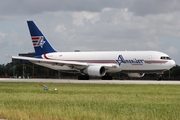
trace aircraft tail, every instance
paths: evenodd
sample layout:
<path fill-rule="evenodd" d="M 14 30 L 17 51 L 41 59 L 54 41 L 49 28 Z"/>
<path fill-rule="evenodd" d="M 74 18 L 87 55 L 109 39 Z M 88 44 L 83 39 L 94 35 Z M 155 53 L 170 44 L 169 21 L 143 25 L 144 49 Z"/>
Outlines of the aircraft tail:
<path fill-rule="evenodd" d="M 38 28 L 33 21 L 27 21 L 28 26 L 32 41 L 36 55 L 37 56 L 39 56 L 43 54 L 54 52 L 56 52 L 53 47 L 52 47 L 48 41 Z"/>

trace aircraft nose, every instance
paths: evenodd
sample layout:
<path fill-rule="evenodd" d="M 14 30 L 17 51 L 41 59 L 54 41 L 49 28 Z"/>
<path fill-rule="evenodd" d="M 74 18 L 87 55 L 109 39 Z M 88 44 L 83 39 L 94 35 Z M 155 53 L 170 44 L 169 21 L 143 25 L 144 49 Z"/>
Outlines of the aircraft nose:
<path fill-rule="evenodd" d="M 170 65 L 171 68 L 175 66 L 176 64 L 174 60 L 171 60 Z"/>

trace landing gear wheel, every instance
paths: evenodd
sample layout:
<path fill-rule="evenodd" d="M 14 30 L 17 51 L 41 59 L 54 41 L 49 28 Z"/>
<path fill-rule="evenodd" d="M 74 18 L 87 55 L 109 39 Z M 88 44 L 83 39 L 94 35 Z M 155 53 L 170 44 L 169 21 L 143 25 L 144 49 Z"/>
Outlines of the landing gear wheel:
<path fill-rule="evenodd" d="M 89 76 L 87 75 L 80 75 L 79 77 L 78 75 L 78 80 L 89 80 Z"/>
<path fill-rule="evenodd" d="M 162 79 L 162 77 L 158 77 L 157 81 L 161 81 Z"/>
<path fill-rule="evenodd" d="M 162 79 L 162 75 L 159 75 L 157 79 L 157 81 L 161 81 Z"/>
<path fill-rule="evenodd" d="M 112 80 L 112 76 L 102 76 L 101 79 L 104 80 Z"/>

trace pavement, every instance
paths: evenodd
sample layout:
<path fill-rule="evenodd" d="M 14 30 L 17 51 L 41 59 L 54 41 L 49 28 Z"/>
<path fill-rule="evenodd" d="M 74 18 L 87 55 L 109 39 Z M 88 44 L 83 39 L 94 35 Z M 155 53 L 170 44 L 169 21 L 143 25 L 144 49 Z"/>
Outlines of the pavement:
<path fill-rule="evenodd" d="M 164 81 L 148 80 L 100 80 L 96 79 L 90 80 L 84 80 L 68 79 L 34 79 L 36 78 L 30 79 L 24 79 L 18 78 L 20 79 L 14 78 L 0 78 L 0 82 L 31 82 L 46 83 L 79 83 L 94 84 L 176 84 L 180 85 L 180 81 L 176 81 L 168 80 Z"/>

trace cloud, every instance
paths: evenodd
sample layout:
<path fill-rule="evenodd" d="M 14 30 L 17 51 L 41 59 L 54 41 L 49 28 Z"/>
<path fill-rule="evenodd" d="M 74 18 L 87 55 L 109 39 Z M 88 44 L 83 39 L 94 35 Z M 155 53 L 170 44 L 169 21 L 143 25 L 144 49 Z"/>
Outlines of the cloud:
<path fill-rule="evenodd" d="M 98 0 L 94 1 L 86 0 L 55 0 L 51 1 L 47 0 L 20 0 L 16 1 L 12 0 L 2 0 L 0 6 L 0 14 L 3 15 L 29 15 L 40 14 L 46 12 L 67 11 L 84 11 L 97 12 L 102 10 L 102 9 L 107 7 L 112 8 L 117 8 L 123 6 L 127 3 L 122 0 L 110 0 L 112 1 L 106 0 Z"/>
<path fill-rule="evenodd" d="M 98 21 L 99 21 L 99 13 L 95 13 L 83 11 L 84 12 L 74 12 L 73 15 L 74 20 L 73 21 L 73 25 L 80 26 L 84 25 L 84 22 L 89 22 L 93 24 L 94 23 Z"/>
<path fill-rule="evenodd" d="M 55 27 L 55 32 L 59 33 L 65 31 L 66 29 L 67 28 L 63 25 L 57 25 L 56 29 Z"/>
<path fill-rule="evenodd" d="M 21 0 L 17 1 L 9 0 L 2 0 L 0 6 L 0 30 L 1 54 L 7 54 L 7 53 L 16 54 L 23 52 L 34 52 L 27 27 L 26 20 L 33 20 L 45 35 L 57 51 L 73 51 L 76 49 L 87 51 L 100 50 L 118 50 L 116 51 L 125 50 L 154 50 L 166 52 L 173 58 L 180 62 L 177 56 L 179 50 L 180 28 L 180 18 L 179 1 L 172 0 L 170 3 L 168 0 L 151 1 L 143 0 L 126 0 L 128 1 L 120 0 L 98 0 L 94 1 L 86 0 L 60 0 L 56 1 L 40 0 L 37 1 L 33 0 Z M 7 51 L 5 53 L 1 50 Z"/>
<path fill-rule="evenodd" d="M 176 0 L 170 0 L 172 1 L 166 0 L 134 0 L 132 3 L 132 7 L 131 5 L 130 10 L 134 12 L 135 14 L 139 16 L 143 16 L 151 14 L 161 14 L 166 13 L 175 12 L 180 10 L 180 1 Z"/>
<path fill-rule="evenodd" d="M 100 12 L 101 10 L 120 9 L 126 8 L 134 14 L 138 16 L 143 16 L 151 14 L 159 14 L 176 12 L 180 10 L 180 1 L 176 0 L 170 0 L 172 1 L 166 0 L 125 0 L 127 1 L 121 0 L 110 0 L 112 1 L 106 0 L 98 0 L 94 1 L 88 0 L 55 0 L 51 1 L 47 0 L 16 0 L 18 1 L 10 0 L 1 0 L 0 9 L 1 18 L 3 15 L 5 18 L 9 18 L 6 16 L 13 16 L 28 15 L 32 15 L 41 14 L 47 12 L 70 11 L 82 12 L 83 11 L 96 12 Z"/>
<path fill-rule="evenodd" d="M 159 40 L 151 40 L 150 42 L 150 40 L 146 42 L 145 45 L 147 45 L 148 48 L 153 49 L 157 49 L 157 46 L 158 48 L 161 44 L 161 41 Z"/>
<path fill-rule="evenodd" d="M 4 32 L 3 34 L 0 30 L 0 42 L 2 42 L 2 39 L 3 41 L 6 35 Z"/>
<path fill-rule="evenodd" d="M 178 55 L 179 51 L 176 47 L 172 46 L 169 46 L 166 51 L 168 54 L 174 55 Z"/>

